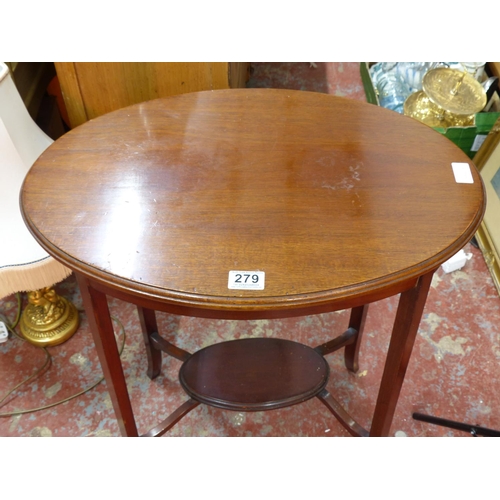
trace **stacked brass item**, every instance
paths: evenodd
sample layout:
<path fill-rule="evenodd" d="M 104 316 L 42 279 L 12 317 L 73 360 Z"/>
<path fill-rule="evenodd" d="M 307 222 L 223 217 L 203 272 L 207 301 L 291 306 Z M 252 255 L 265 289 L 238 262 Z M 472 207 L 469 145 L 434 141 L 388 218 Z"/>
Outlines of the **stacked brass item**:
<path fill-rule="evenodd" d="M 482 85 L 471 75 L 460 70 L 442 67 L 429 70 L 425 75 L 422 81 L 422 90 L 411 94 L 404 103 L 404 114 L 414 118 L 432 127 L 441 127 L 446 128 L 454 126 L 473 126 L 475 114 L 481 111 L 486 105 L 486 93 Z"/>
<path fill-rule="evenodd" d="M 75 306 L 65 298 L 58 295 L 53 287 L 48 287 L 28 293 L 28 305 L 23 312 L 20 323 L 20 328 L 23 335 L 29 342 L 40 347 L 45 347 L 58 345 L 69 339 L 76 331 L 79 325 L 79 317 L 78 312 Z"/>

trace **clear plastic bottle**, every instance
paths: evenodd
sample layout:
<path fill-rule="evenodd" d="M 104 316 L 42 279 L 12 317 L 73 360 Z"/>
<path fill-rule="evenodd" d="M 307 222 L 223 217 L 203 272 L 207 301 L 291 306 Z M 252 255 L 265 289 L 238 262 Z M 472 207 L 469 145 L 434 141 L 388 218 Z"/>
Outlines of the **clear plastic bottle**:
<path fill-rule="evenodd" d="M 406 83 L 400 78 L 395 69 L 397 63 L 393 63 L 393 66 L 388 66 L 390 69 L 379 74 L 376 85 L 378 94 L 379 102 L 381 106 L 403 114 L 403 106 L 406 99 L 410 95 L 410 90 Z M 388 65 L 391 63 L 385 63 Z"/>
<path fill-rule="evenodd" d="M 428 70 L 438 63 L 426 62 L 400 62 L 397 66 L 396 71 L 399 76 L 408 86 L 411 92 L 414 92 L 422 90 L 422 82 L 424 77 Z"/>

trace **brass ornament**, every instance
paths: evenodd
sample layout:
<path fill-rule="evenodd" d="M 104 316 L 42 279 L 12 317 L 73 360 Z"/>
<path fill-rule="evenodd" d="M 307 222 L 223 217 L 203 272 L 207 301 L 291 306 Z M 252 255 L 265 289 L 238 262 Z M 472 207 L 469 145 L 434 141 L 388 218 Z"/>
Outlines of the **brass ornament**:
<path fill-rule="evenodd" d="M 23 336 L 32 344 L 43 347 L 59 345 L 69 339 L 76 331 L 79 325 L 79 319 L 78 312 L 75 306 L 65 298 L 58 295 L 52 287 L 48 287 L 28 293 L 28 304 L 21 316 L 20 327 Z"/>
<path fill-rule="evenodd" d="M 486 92 L 480 83 L 468 73 L 449 68 L 437 68 L 428 71 L 425 75 L 422 82 L 423 91 L 435 105 L 453 114 L 460 115 L 472 115 L 481 111 L 486 106 Z"/>
<path fill-rule="evenodd" d="M 446 128 L 456 126 L 470 126 L 474 125 L 475 118 L 474 114 L 470 115 L 456 115 L 434 104 L 428 96 L 421 90 L 410 95 L 406 100 L 404 104 L 404 115 L 409 116 L 422 122 L 431 127 L 439 127 Z"/>

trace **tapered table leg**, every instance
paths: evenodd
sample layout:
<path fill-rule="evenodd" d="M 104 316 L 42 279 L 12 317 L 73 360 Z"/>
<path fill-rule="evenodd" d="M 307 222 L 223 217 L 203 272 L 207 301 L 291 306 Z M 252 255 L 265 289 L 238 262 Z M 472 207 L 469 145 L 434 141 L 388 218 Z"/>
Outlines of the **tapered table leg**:
<path fill-rule="evenodd" d="M 347 369 L 352 372 L 357 372 L 359 368 L 358 358 L 359 356 L 359 350 L 363 333 L 366 317 L 368 310 L 368 304 L 352 308 L 349 323 L 349 328 L 354 328 L 357 332 L 356 339 L 354 343 L 346 346 L 344 352 L 344 360 Z"/>
<path fill-rule="evenodd" d="M 391 337 L 387 356 L 369 436 L 388 436 L 406 371 L 420 322 L 434 271 L 421 277 L 415 287 L 401 294 Z"/>
<path fill-rule="evenodd" d="M 146 349 L 148 364 L 147 374 L 150 379 L 153 379 L 160 375 L 162 362 L 162 354 L 160 350 L 155 347 L 151 341 L 151 335 L 154 333 L 158 333 L 158 329 L 155 311 L 138 306 L 137 309 Z"/>
<path fill-rule="evenodd" d="M 118 423 L 122 436 L 138 436 L 138 433 L 127 388 L 118 348 L 107 302 L 106 295 L 92 288 L 91 283 L 83 276 L 75 272 L 81 292 L 83 302 L 99 358 Z"/>

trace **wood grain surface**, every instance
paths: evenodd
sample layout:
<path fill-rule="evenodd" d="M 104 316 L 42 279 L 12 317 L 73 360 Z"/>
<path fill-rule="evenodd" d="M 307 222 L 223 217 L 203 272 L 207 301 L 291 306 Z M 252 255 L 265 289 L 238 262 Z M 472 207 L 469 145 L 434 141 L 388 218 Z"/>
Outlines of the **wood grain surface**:
<path fill-rule="evenodd" d="M 205 90 L 225 89 L 245 86 L 248 67 L 248 63 L 208 62 L 56 62 L 55 65 L 68 115 L 73 128 L 89 120 L 123 107 L 161 97 Z"/>
<path fill-rule="evenodd" d="M 435 269 L 471 240 L 485 211 L 484 184 L 469 158 L 449 140 L 415 120 L 369 104 L 313 92 L 264 89 L 232 89 L 184 94 L 137 104 L 91 120 L 64 135 L 45 151 L 28 173 L 21 194 L 22 210 L 28 227 L 44 248 L 63 263 L 113 291 L 202 311 L 232 312 L 265 311 L 269 314 L 339 306 L 345 299 L 357 305 L 411 288 L 421 276 Z M 264 271 L 265 290 L 228 290 L 228 272 L 232 270 Z M 450 163 L 466 162 L 472 171 L 473 184 L 456 183 Z"/>

